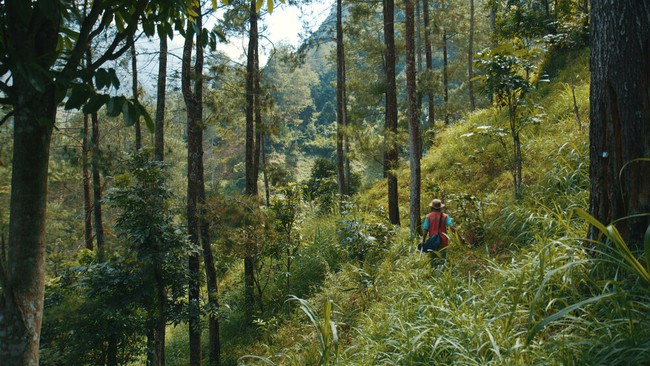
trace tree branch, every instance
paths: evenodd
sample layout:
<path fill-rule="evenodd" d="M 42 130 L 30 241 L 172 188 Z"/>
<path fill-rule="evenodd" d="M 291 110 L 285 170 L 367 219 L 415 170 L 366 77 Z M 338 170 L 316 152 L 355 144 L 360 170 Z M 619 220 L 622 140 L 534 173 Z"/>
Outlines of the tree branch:
<path fill-rule="evenodd" d="M 5 122 L 15 114 L 15 110 L 12 110 L 3 117 L 0 120 L 0 126 L 4 125 Z"/>

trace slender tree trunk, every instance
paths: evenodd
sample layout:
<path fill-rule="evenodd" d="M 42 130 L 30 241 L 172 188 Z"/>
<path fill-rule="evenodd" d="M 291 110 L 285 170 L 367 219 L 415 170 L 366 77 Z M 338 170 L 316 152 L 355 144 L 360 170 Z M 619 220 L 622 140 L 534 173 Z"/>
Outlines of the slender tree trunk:
<path fill-rule="evenodd" d="M 247 60 L 246 87 L 246 144 L 245 148 L 246 162 L 246 181 L 245 194 L 253 196 L 257 196 L 258 193 L 255 169 L 256 168 L 255 157 L 255 85 L 255 54 L 258 46 L 257 17 L 255 0 L 251 0 L 250 6 L 249 17 L 250 24 Z"/>
<path fill-rule="evenodd" d="M 264 184 L 265 190 L 265 198 L 266 206 L 269 207 L 270 205 L 270 186 L 267 171 L 267 161 L 265 143 L 266 140 L 264 134 L 261 137 L 261 158 L 263 177 Z"/>
<path fill-rule="evenodd" d="M 206 277 L 206 285 L 208 293 L 208 303 L 212 311 L 208 314 L 210 366 L 216 366 L 220 365 L 220 340 L 218 310 L 219 309 L 217 279 L 217 275 L 215 266 L 215 262 L 211 247 L 210 228 L 206 218 L 207 213 L 205 207 L 206 203 L 205 180 L 203 157 L 204 153 L 203 148 L 203 128 L 199 126 L 198 130 L 196 130 L 198 142 L 196 146 L 198 156 L 197 163 L 197 190 L 200 216 L 199 221 L 200 231 Z M 202 39 L 197 36 L 196 49 L 196 61 L 194 70 L 194 74 L 199 76 L 194 86 L 194 99 L 197 106 L 197 121 L 202 121 L 203 117 L 203 86 L 202 75 L 204 59 Z M 202 29 L 202 17 L 200 16 L 195 19 L 198 29 Z"/>
<path fill-rule="evenodd" d="M 105 252 L 105 240 L 103 227 L 102 206 L 102 194 L 101 179 L 99 167 L 101 158 L 99 153 L 100 141 L 100 134 L 98 116 L 96 112 L 91 114 L 91 124 L 92 132 L 90 144 L 90 151 L 93 197 L 93 211 L 95 231 L 96 248 L 99 261 L 103 261 Z M 86 53 L 86 60 L 87 64 L 92 64 L 92 55 L 90 49 Z M 92 79 L 89 84 L 94 88 Z"/>
<path fill-rule="evenodd" d="M 347 116 L 345 106 L 346 91 L 345 68 L 345 58 L 343 38 L 342 5 L 342 0 L 337 0 L 336 42 L 337 70 L 337 87 L 336 91 L 337 113 L 337 135 L 336 139 L 337 165 L 338 182 L 339 194 L 344 195 L 349 195 L 349 183 L 346 178 L 345 162 L 346 158 L 344 147 L 344 139 Z"/>
<path fill-rule="evenodd" d="M 153 339 L 152 366 L 165 366 L 165 339 L 167 319 L 166 317 L 167 291 L 164 280 L 162 264 L 158 262 L 155 267 L 154 276 L 156 284 L 156 312 L 152 331 Z"/>
<path fill-rule="evenodd" d="M 258 196 L 257 181 L 256 164 L 255 113 L 255 70 L 255 57 L 258 46 L 258 33 L 257 24 L 258 16 L 256 10 L 256 0 L 250 0 L 249 19 L 250 23 L 247 61 L 246 94 L 246 144 L 245 148 L 246 152 L 246 183 L 245 194 L 251 196 Z M 247 323 L 251 325 L 253 318 L 254 304 L 255 300 L 254 291 L 255 271 L 253 238 L 249 238 L 246 243 L 244 262 L 245 314 Z"/>
<path fill-rule="evenodd" d="M 103 228 L 102 203 L 102 194 L 101 177 L 99 168 L 100 162 L 99 146 L 100 136 L 98 116 L 96 112 L 91 114 L 92 127 L 91 150 L 91 164 L 92 176 L 93 198 L 93 208 L 95 232 L 95 236 L 98 255 L 98 260 L 103 261 L 106 252 L 104 231 Z"/>
<path fill-rule="evenodd" d="M 167 37 L 161 35 L 160 40 L 159 67 L 157 85 L 157 92 L 155 126 L 154 159 L 158 161 L 164 161 L 164 125 L 166 102 L 166 91 L 168 44 Z"/>
<path fill-rule="evenodd" d="M 118 366 L 118 337 L 114 332 L 108 335 L 107 343 L 106 362 L 106 366 Z"/>
<path fill-rule="evenodd" d="M 260 81 L 261 77 L 259 66 L 259 46 L 254 49 L 254 100 L 255 128 L 254 126 L 255 134 L 254 166 L 253 173 L 254 171 L 254 180 L 257 188 L 257 183 L 259 180 L 260 163 L 261 151 L 261 143 L 264 130 L 262 123 L 261 110 L 261 94 L 262 94 Z"/>
<path fill-rule="evenodd" d="M 390 221 L 394 225 L 400 225 L 399 211 L 398 192 L 397 176 L 395 171 L 398 166 L 398 149 L 396 145 L 397 123 L 397 116 L 396 73 L 395 64 L 396 60 L 395 49 L 394 22 L 394 0 L 384 0 L 383 7 L 384 36 L 386 44 L 386 80 L 385 137 L 387 142 L 385 160 L 385 168 L 387 177 L 388 193 L 388 208 Z"/>
<path fill-rule="evenodd" d="M 91 183 L 88 153 L 89 155 L 89 144 L 88 140 L 89 128 L 89 116 L 84 114 L 83 121 L 82 156 L 83 195 L 84 209 L 84 222 L 85 244 L 86 248 L 92 251 L 94 247 L 92 231 L 93 230 L 92 219 Z"/>
<path fill-rule="evenodd" d="M 205 218 L 207 214 L 205 211 L 206 197 L 204 179 L 204 165 L 201 159 L 199 163 L 199 176 L 201 180 L 199 187 L 199 201 L 201 214 L 200 219 L 201 240 L 203 252 L 205 272 L 206 272 L 206 285 L 208 293 L 208 301 L 211 311 L 208 316 L 209 334 L 210 366 L 219 366 L 221 358 L 219 322 L 218 311 L 219 307 L 217 275 L 214 256 L 212 252 L 209 224 Z"/>
<path fill-rule="evenodd" d="M 424 26 L 424 34 L 426 67 L 429 77 L 433 77 L 433 68 L 432 47 L 430 37 L 430 32 L 429 9 L 428 0 L 423 0 L 424 18 L 423 16 Z M 428 102 L 428 126 L 432 131 L 434 127 L 435 116 L 434 97 L 434 92 L 432 88 L 427 90 Z"/>
<path fill-rule="evenodd" d="M 138 99 L 138 86 L 137 63 L 137 55 L 135 45 L 135 41 L 133 35 L 131 35 L 129 41 L 131 44 L 131 49 L 132 83 L 132 92 L 133 98 L 136 102 Z M 139 151 L 142 147 L 142 139 L 140 122 L 138 117 L 135 123 L 135 149 Z"/>
<path fill-rule="evenodd" d="M 475 107 L 475 102 L 473 80 L 474 76 L 473 71 L 473 59 L 474 53 L 473 49 L 474 45 L 474 28 L 475 24 L 474 15 L 474 0 L 470 0 L 470 17 L 468 51 L 468 93 L 469 97 L 470 111 L 474 111 L 476 106 Z"/>
<path fill-rule="evenodd" d="M 157 307 L 155 323 L 152 332 L 153 340 L 151 365 L 156 366 L 165 366 L 165 339 L 167 318 L 166 317 L 167 291 L 161 264 L 157 263 L 154 275 L 156 280 L 156 291 Z M 167 68 L 167 36 L 161 35 L 160 41 L 159 68 L 157 84 L 157 94 L 155 124 L 154 153 L 154 160 L 159 161 L 164 161 L 164 128 Z"/>
<path fill-rule="evenodd" d="M 448 50 L 447 33 L 445 28 L 443 25 L 442 32 L 443 60 L 443 73 L 442 77 L 443 81 L 443 90 L 444 112 L 444 119 L 445 125 L 448 125 L 450 121 L 449 118 L 448 104 L 449 98 L 448 58 Z"/>
<path fill-rule="evenodd" d="M 593 0 L 591 12 L 591 34 L 590 151 L 590 210 L 592 215 L 606 225 L 622 218 L 616 225 L 623 239 L 633 248 L 643 248 L 643 235 L 650 224 L 650 219 L 646 216 L 627 218 L 631 216 L 650 212 L 650 185 L 647 180 L 650 175 L 650 162 L 637 160 L 650 157 L 650 12 L 647 4 L 638 1 L 622 0 L 610 2 Z M 592 226 L 589 238 L 596 239 L 598 232 Z"/>
<path fill-rule="evenodd" d="M 410 223 L 411 235 L 414 236 L 420 232 L 420 184 L 421 180 L 420 159 L 420 141 L 418 107 L 416 80 L 414 21 L 414 0 L 404 0 L 405 9 L 406 25 L 405 35 L 406 41 L 406 67 L 408 114 L 409 136 L 410 168 Z"/>
<path fill-rule="evenodd" d="M 415 46 L 416 68 L 416 74 L 422 71 L 422 65 L 423 67 L 422 58 L 422 46 L 421 29 L 422 25 L 421 16 L 420 0 L 415 0 L 415 21 L 414 19 L 415 25 Z M 417 107 L 421 107 L 420 105 Z"/>
<path fill-rule="evenodd" d="M 187 114 L 188 155 L 187 166 L 187 222 L 189 240 L 196 246 L 200 246 L 200 233 L 198 212 L 199 178 L 199 163 L 201 150 L 199 146 L 202 142 L 200 138 L 201 134 L 200 120 L 201 116 L 201 103 L 192 89 L 191 72 L 191 65 L 193 41 L 195 34 L 192 24 L 188 21 L 182 61 L 182 91 L 186 106 Z M 201 350 L 200 301 L 200 259 L 198 254 L 191 254 L 188 261 L 188 268 L 190 279 L 188 292 L 189 300 L 189 336 L 190 348 L 189 363 L 193 366 L 200 366 L 202 357 Z"/>
<path fill-rule="evenodd" d="M 576 96 L 575 89 L 575 75 L 572 68 L 571 72 L 571 76 L 570 87 L 572 95 L 573 106 L 574 112 L 576 119 L 577 124 L 579 129 L 582 130 L 582 125 Z"/>

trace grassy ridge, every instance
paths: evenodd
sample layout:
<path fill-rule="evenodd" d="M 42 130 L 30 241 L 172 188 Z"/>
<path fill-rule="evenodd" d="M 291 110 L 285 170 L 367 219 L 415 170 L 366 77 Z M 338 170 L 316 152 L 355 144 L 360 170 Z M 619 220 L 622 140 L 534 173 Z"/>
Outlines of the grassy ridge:
<path fill-rule="evenodd" d="M 525 193 L 515 202 L 503 145 L 482 126 L 505 127 L 505 117 L 497 110 L 481 110 L 466 117 L 462 122 L 437 131 L 433 147 L 423 159 L 423 210 L 433 196 L 443 198 L 462 235 L 451 238 L 448 260 L 445 267 L 431 269 L 427 259 L 418 256 L 406 227 L 399 230 L 381 256 L 361 263 L 349 262 L 332 271 L 317 294 L 304 302 L 290 321 L 276 329 L 273 335 L 246 350 L 251 354 L 264 355 L 266 359 L 246 358 L 244 364 L 321 365 L 421 365 L 444 364 L 487 365 L 644 364 L 650 357 L 650 291 L 611 244 L 584 242 L 587 224 L 573 212 L 575 207 L 588 207 L 588 51 L 552 54 L 543 64 L 541 74 L 547 74 L 551 81 L 540 85 L 529 105 L 529 114 L 539 118 L 539 123 L 527 127 L 522 133 Z M 358 212 L 385 205 L 386 184 L 381 181 L 362 194 L 357 203 Z M 408 211 L 408 166 L 399 175 L 402 218 L 406 220 Z M 303 236 L 314 236 L 318 226 L 303 227 Z M 336 234 L 327 240 L 335 246 Z M 580 124 L 575 113 L 575 94 Z"/>

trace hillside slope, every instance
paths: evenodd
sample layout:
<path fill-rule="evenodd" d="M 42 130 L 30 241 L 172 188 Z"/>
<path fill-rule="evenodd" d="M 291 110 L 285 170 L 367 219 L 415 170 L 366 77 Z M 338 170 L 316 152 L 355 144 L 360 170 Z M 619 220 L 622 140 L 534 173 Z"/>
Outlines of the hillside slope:
<path fill-rule="evenodd" d="M 318 293 L 302 306 L 311 317 L 292 321 L 275 334 L 264 354 L 278 364 L 411 365 L 451 364 L 477 365 L 584 364 L 640 364 L 650 359 L 650 294 L 616 253 L 603 244 L 582 245 L 587 225 L 574 214 L 573 207 L 587 207 L 588 185 L 588 50 L 552 54 L 540 67 L 551 80 L 537 89 L 531 109 L 540 121 L 523 131 L 524 191 L 521 200 L 514 201 L 510 174 L 504 167 L 504 148 L 498 136 L 489 132 L 505 123 L 500 111 L 482 110 L 467 116 L 463 122 L 436 131 L 434 146 L 423 159 L 423 208 L 433 196 L 444 199 L 461 235 L 452 237 L 447 265 L 431 269 L 428 259 L 418 255 L 406 229 L 399 231 L 381 259 L 347 264 L 331 275 Z M 362 195 L 356 206 L 362 210 L 384 205 L 386 183 L 378 183 Z M 400 173 L 400 201 L 403 218 L 408 214 L 408 168 Z M 328 321 L 337 326 L 338 333 L 329 332 Z M 293 334 L 312 334 L 296 339 Z"/>

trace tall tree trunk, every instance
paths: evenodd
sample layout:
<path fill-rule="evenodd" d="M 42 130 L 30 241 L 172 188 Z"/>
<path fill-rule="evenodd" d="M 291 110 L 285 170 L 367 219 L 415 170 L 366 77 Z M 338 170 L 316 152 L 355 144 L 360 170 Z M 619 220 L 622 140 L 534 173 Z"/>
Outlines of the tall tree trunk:
<path fill-rule="evenodd" d="M 447 33 L 445 28 L 443 25 L 442 30 L 442 35 L 443 57 L 443 73 L 442 77 L 443 85 L 443 91 L 444 113 L 444 121 L 445 125 L 448 125 L 450 121 L 449 118 L 449 107 L 448 103 L 449 99 L 449 89 L 448 66 L 448 48 Z"/>
<path fill-rule="evenodd" d="M 102 202 L 102 195 L 101 176 L 99 168 L 101 158 L 99 153 L 100 135 L 98 116 L 97 113 L 92 113 L 91 116 L 92 134 L 91 141 L 91 163 L 92 177 L 93 199 L 93 209 L 95 232 L 96 246 L 99 261 L 103 261 L 106 253 L 105 238 L 103 227 Z"/>
<path fill-rule="evenodd" d="M 155 366 L 161 366 L 165 365 L 165 339 L 167 318 L 166 317 L 167 293 L 166 285 L 163 276 L 163 270 L 161 264 L 157 263 L 154 274 L 156 282 L 156 294 L 157 308 L 152 333 L 153 340 L 150 365 Z M 159 161 L 164 161 L 164 128 L 166 88 L 167 68 L 167 37 L 161 34 L 160 41 L 159 66 L 157 85 L 154 148 L 154 160 Z"/>
<path fill-rule="evenodd" d="M 384 35 L 386 46 L 386 92 L 385 125 L 385 139 L 387 143 L 385 157 L 385 169 L 387 178 L 388 192 L 388 203 L 389 219 L 393 225 L 400 225 L 399 213 L 398 190 L 396 171 L 398 164 L 398 150 L 396 140 L 398 115 L 397 114 L 396 73 L 395 64 L 396 60 L 395 49 L 394 22 L 394 0 L 384 0 L 383 8 Z"/>
<path fill-rule="evenodd" d="M 198 143 L 196 147 L 199 158 L 197 164 L 198 185 L 197 189 L 200 217 L 199 216 L 200 235 L 200 239 L 203 251 L 204 264 L 206 276 L 206 285 L 208 294 L 208 303 L 212 311 L 208 315 L 210 366 L 216 366 L 220 365 L 220 340 L 218 310 L 219 309 L 217 279 L 214 256 L 212 252 L 209 224 L 206 219 L 207 213 L 205 208 L 206 204 L 205 179 L 203 157 L 204 153 L 203 148 L 203 131 L 201 126 L 196 130 Z M 194 98 L 197 105 L 197 121 L 202 121 L 203 113 L 203 86 L 202 75 L 204 59 L 202 39 L 197 36 L 196 49 L 197 54 L 194 72 L 198 77 L 195 83 Z M 202 29 L 202 18 L 200 15 L 196 20 L 198 29 Z"/>
<path fill-rule="evenodd" d="M 91 181 L 89 155 L 90 151 L 89 142 L 89 136 L 90 132 L 89 125 L 89 116 L 85 113 L 83 118 L 82 157 L 83 194 L 84 210 L 84 223 L 85 245 L 88 250 L 94 250 L 93 236 L 92 213 L 93 210 L 91 192 Z M 84 17 L 86 17 L 87 9 L 88 5 L 86 0 L 84 3 L 83 10 Z"/>
<path fill-rule="evenodd" d="M 414 236 L 420 232 L 420 184 L 421 180 L 420 157 L 421 153 L 420 148 L 419 115 L 416 81 L 414 22 L 414 0 L 404 0 L 406 23 L 405 35 L 406 41 L 406 67 L 408 114 L 409 136 L 410 168 L 410 223 L 411 235 Z"/>
<path fill-rule="evenodd" d="M 93 236 L 92 233 L 93 228 L 92 221 L 91 183 L 88 153 L 89 155 L 89 143 L 88 139 L 89 131 L 89 116 L 84 114 L 83 121 L 82 154 L 82 175 L 84 211 L 85 245 L 88 250 L 94 250 Z"/>
<path fill-rule="evenodd" d="M 429 6 L 428 0 L 423 0 L 423 4 L 424 14 L 423 18 L 424 24 L 424 34 L 425 50 L 426 68 L 430 77 L 433 77 L 433 69 L 432 46 L 430 38 L 430 30 L 431 30 L 429 18 Z M 435 118 L 434 95 L 433 88 L 429 88 L 427 92 L 428 100 L 428 127 L 433 131 Z"/>
<path fill-rule="evenodd" d="M 202 158 L 200 146 L 201 142 L 201 101 L 197 99 L 197 95 L 192 89 L 192 70 L 191 65 L 193 41 L 195 34 L 192 24 L 188 21 L 182 60 L 182 92 L 186 106 L 187 114 L 188 155 L 187 159 L 187 218 L 188 236 L 193 245 L 200 247 L 200 233 L 198 211 L 199 179 L 199 162 Z M 200 299 L 200 259 L 198 254 L 190 254 L 188 262 L 188 268 L 190 279 L 188 292 L 189 300 L 189 334 L 190 348 L 189 363 L 193 366 L 200 366 L 202 357 L 201 352 Z M 196 35 L 198 40 L 201 35 Z M 199 58 L 197 54 L 197 65 Z M 195 84 L 200 82 L 195 80 Z"/>
<path fill-rule="evenodd" d="M 39 345 L 44 293 L 45 235 L 49 148 L 56 113 L 53 88 L 48 87 L 47 93 L 35 92 L 28 81 L 14 74 L 13 89 L 21 97 L 18 105 L 14 105 L 14 141 L 9 234 L 6 269 L 2 266 L 0 276 L 3 291 L 0 301 L 0 343 L 0 360 L 9 365 L 39 365 Z"/>
<path fill-rule="evenodd" d="M 162 35 L 160 38 L 159 65 L 157 87 L 157 92 L 155 124 L 154 158 L 158 161 L 164 161 L 164 125 L 166 102 L 166 90 L 168 46 L 167 37 Z"/>
<path fill-rule="evenodd" d="M 263 134 L 261 137 L 261 162 L 262 166 L 263 178 L 265 190 L 265 198 L 266 206 L 269 207 L 270 205 L 270 186 L 267 171 L 267 161 L 265 143 L 266 138 Z"/>
<path fill-rule="evenodd" d="M 212 311 L 209 312 L 208 316 L 210 365 L 215 366 L 220 365 L 220 336 L 218 310 L 219 308 L 217 275 L 214 256 L 212 252 L 209 224 L 206 219 L 207 213 L 205 209 L 206 199 L 204 176 L 204 165 L 202 159 L 199 162 L 199 171 L 200 183 L 198 187 L 198 191 L 200 208 L 200 231 L 206 277 L 206 285 L 208 293 L 208 303 Z M 201 156 L 203 154 L 202 143 L 201 145 Z"/>
<path fill-rule="evenodd" d="M 96 112 L 91 114 L 91 125 L 92 131 L 90 145 L 90 151 L 93 198 L 93 211 L 95 231 L 96 248 L 99 261 L 103 261 L 106 249 L 105 246 L 105 239 L 103 227 L 102 206 L 102 196 L 101 177 L 99 167 L 101 158 L 99 153 L 100 139 L 100 134 L 98 116 Z M 87 64 L 92 64 L 92 54 L 89 49 L 86 53 L 86 60 Z M 95 88 L 91 78 L 90 83 L 91 87 Z"/>
<path fill-rule="evenodd" d="M 343 38 L 342 5 L 342 0 L 337 0 L 336 36 L 337 77 L 336 99 L 337 105 L 337 132 L 336 141 L 337 161 L 338 187 L 339 194 L 344 195 L 349 195 L 349 183 L 346 176 L 345 162 L 346 158 L 344 147 L 344 136 L 346 133 L 347 117 L 345 105 L 346 93 L 345 66 L 345 58 Z"/>
<path fill-rule="evenodd" d="M 474 28 L 475 24 L 474 15 L 474 0 L 470 0 L 470 22 L 469 27 L 468 62 L 468 93 L 469 97 L 470 111 L 475 111 L 475 102 L 473 80 L 473 59 L 474 53 L 473 48 L 474 44 Z"/>
<path fill-rule="evenodd" d="M 137 55 L 135 45 L 135 40 L 132 34 L 129 40 L 131 44 L 131 55 L 132 77 L 132 93 L 134 101 L 138 101 L 138 86 L 137 63 Z M 142 147 L 142 139 L 140 122 L 138 117 L 135 123 L 135 149 L 139 151 Z"/>
<path fill-rule="evenodd" d="M 650 12 L 646 4 L 640 7 L 640 1 L 622 0 L 613 2 L 597 1 L 592 2 L 591 17 L 591 37 L 590 148 L 590 211 L 595 218 L 606 224 L 622 218 L 650 212 L 650 186 L 647 181 L 650 176 L 650 162 L 637 160 L 650 157 Z M 642 248 L 644 234 L 650 224 L 650 218 L 644 216 L 624 219 L 616 224 L 622 236 L 632 248 Z M 592 227 L 589 234 L 592 239 L 597 237 L 596 229 Z"/>
<path fill-rule="evenodd" d="M 253 180 L 255 181 L 256 187 L 259 180 L 260 160 L 261 152 L 261 143 L 264 130 L 262 123 L 261 110 L 261 94 L 262 94 L 260 81 L 261 77 L 259 66 L 259 47 L 255 47 L 254 52 L 254 71 L 253 75 L 254 79 L 254 115 L 255 121 L 254 125 L 255 135 L 254 164 L 254 168 L 253 170 L 254 176 Z"/>
<path fill-rule="evenodd" d="M 246 88 L 246 141 L 245 145 L 246 165 L 246 179 L 245 194 L 253 196 L 257 196 L 258 193 L 255 169 L 256 168 L 255 149 L 255 76 L 255 56 L 258 45 L 257 17 L 255 0 L 251 0 L 249 15 L 250 26 L 247 59 Z"/>
<path fill-rule="evenodd" d="M 255 112 L 255 77 L 256 72 L 255 67 L 255 57 L 258 46 L 258 33 L 257 24 L 258 16 L 256 10 L 256 0 L 251 0 L 250 4 L 249 17 L 250 24 L 247 60 L 246 95 L 246 144 L 245 148 L 246 152 L 246 181 L 245 194 L 251 196 L 258 196 L 256 165 Z M 254 291 L 255 271 L 253 237 L 246 241 L 246 248 L 244 256 L 245 314 L 247 323 L 252 324 L 255 298 Z"/>

